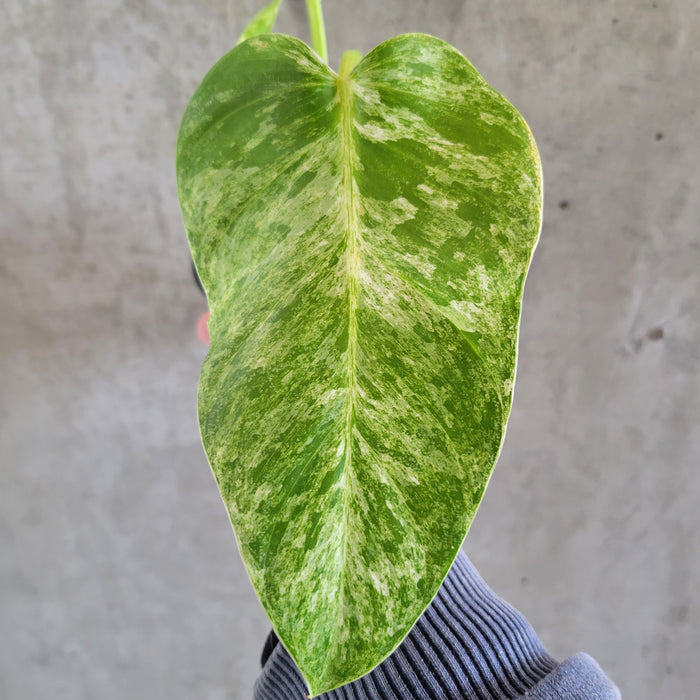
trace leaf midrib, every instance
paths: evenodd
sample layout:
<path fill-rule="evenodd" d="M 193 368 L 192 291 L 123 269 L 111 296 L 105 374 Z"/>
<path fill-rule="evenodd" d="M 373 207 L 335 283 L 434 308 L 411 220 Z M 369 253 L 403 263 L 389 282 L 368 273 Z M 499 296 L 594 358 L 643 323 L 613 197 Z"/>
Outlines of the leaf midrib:
<path fill-rule="evenodd" d="M 346 370 L 347 396 L 345 408 L 344 445 L 344 464 L 341 479 L 343 494 L 341 565 L 338 586 L 338 615 L 340 624 L 335 626 L 336 634 L 341 631 L 344 612 L 344 573 L 347 560 L 347 547 L 349 531 L 348 517 L 350 506 L 350 482 L 352 467 L 352 442 L 355 418 L 355 405 L 357 398 L 357 358 L 358 336 L 357 318 L 359 290 L 359 243 L 358 239 L 359 219 L 355 194 L 354 163 L 356 157 L 353 131 L 354 127 L 354 97 L 352 85 L 352 78 L 348 75 L 340 75 L 335 78 L 340 106 L 340 130 L 342 170 L 341 189 L 344 201 L 343 214 L 343 225 L 346 238 L 348 301 L 348 342 L 346 358 Z"/>

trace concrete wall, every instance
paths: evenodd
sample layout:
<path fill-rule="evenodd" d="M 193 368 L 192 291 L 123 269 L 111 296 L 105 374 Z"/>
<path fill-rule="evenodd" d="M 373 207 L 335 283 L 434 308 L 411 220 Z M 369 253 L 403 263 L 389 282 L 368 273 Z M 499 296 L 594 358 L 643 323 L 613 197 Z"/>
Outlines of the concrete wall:
<path fill-rule="evenodd" d="M 259 3 L 255 0 L 3 0 L 0 16 L 0 697 L 10 700 L 248 699 L 268 624 L 242 568 L 223 506 L 199 445 L 194 391 L 204 351 L 192 328 L 205 305 L 192 281 L 175 189 L 174 145 L 181 112 L 203 73 L 229 48 Z M 325 3 L 333 66 L 345 47 L 366 51 L 383 39 L 404 31 L 427 31 L 453 42 L 527 117 L 541 149 L 546 187 L 545 224 L 525 295 L 518 382 L 506 445 L 466 547 L 488 582 L 528 616 L 553 654 L 559 657 L 584 649 L 597 658 L 629 699 L 692 698 L 700 685 L 700 537 L 698 533 L 700 482 L 700 222 L 699 5 L 690 1 L 398 0 L 386 2 Z M 306 37 L 303 1 L 286 0 L 278 30 Z"/>

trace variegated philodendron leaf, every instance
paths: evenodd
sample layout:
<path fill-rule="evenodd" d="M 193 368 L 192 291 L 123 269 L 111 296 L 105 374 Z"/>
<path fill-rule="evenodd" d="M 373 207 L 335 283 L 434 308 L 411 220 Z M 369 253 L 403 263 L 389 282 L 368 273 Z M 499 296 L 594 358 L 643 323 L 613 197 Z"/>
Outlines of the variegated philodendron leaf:
<path fill-rule="evenodd" d="M 271 32 L 274 26 L 282 0 L 273 0 L 268 5 L 257 13 L 249 23 L 238 39 L 238 43 L 260 34 Z"/>
<path fill-rule="evenodd" d="M 382 43 L 350 71 L 336 75 L 300 40 L 277 34 L 258 36 L 239 45 L 216 64 L 198 88 L 185 113 L 178 141 L 179 195 L 192 252 L 209 300 L 211 345 L 200 379 L 199 414 L 203 443 L 230 516 L 250 578 L 279 637 L 301 669 L 313 695 L 332 689 L 367 673 L 395 649 L 437 592 L 470 526 L 500 449 L 511 404 L 523 283 L 541 225 L 541 172 L 536 146 L 524 120 L 453 47 L 429 35 L 407 34 Z"/>

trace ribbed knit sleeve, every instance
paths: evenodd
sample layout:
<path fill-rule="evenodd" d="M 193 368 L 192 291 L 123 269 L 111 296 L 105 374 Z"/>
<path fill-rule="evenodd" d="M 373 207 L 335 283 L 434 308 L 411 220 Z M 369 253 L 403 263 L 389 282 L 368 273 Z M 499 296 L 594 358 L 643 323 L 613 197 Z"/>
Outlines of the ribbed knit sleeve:
<path fill-rule="evenodd" d="M 319 700 L 498 700 L 522 698 L 529 700 L 584 700 L 617 700 L 620 696 L 616 688 L 591 658 L 584 654 L 575 655 L 560 665 L 547 653 L 531 626 L 519 612 L 492 592 L 464 554 L 460 553 L 434 600 L 396 651 L 369 674 L 341 688 L 318 696 Z M 298 669 L 282 644 L 271 633 L 263 653 L 263 670 L 255 685 L 254 700 L 304 700 L 308 692 Z"/>

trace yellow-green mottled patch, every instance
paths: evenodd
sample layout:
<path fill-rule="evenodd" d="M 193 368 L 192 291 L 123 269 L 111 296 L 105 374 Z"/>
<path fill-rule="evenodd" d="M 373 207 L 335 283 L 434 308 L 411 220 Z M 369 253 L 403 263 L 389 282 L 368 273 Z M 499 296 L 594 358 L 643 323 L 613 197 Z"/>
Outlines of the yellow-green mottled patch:
<path fill-rule="evenodd" d="M 185 112 L 178 141 L 178 188 L 190 246 L 209 300 L 211 345 L 200 379 L 199 414 L 203 443 L 233 524 L 249 576 L 279 636 L 299 666 L 313 695 L 335 688 L 368 672 L 397 647 L 438 590 L 472 521 L 500 449 L 511 402 L 523 284 L 540 228 L 541 184 L 537 150 L 525 121 L 453 47 L 431 36 L 412 34 L 393 38 L 373 50 L 347 75 L 337 76 L 301 41 L 282 35 L 262 35 L 243 42 L 218 62 L 200 85 Z"/>

